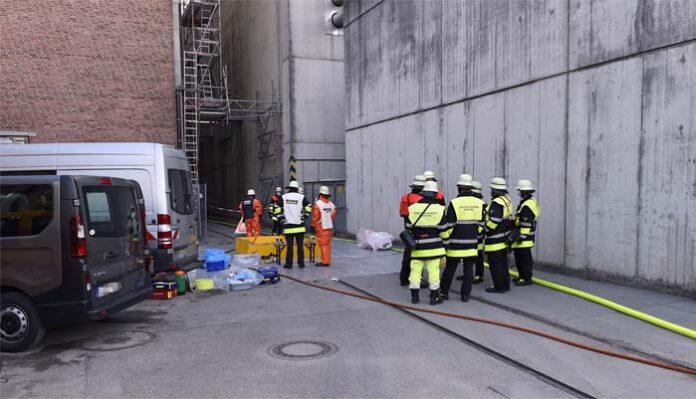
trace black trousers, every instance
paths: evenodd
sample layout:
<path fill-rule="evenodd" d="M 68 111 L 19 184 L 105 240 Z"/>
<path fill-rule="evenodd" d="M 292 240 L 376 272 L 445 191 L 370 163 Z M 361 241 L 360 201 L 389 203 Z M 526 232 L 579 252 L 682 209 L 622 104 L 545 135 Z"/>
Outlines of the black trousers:
<path fill-rule="evenodd" d="M 443 292 L 448 293 L 450 289 L 454 275 L 461 260 L 463 265 L 464 277 L 462 281 L 461 291 L 460 292 L 462 297 L 470 295 L 472 287 L 473 277 L 473 268 L 476 261 L 476 257 L 459 258 L 447 257 L 446 259 L 446 263 L 441 282 L 441 288 Z"/>
<path fill-rule="evenodd" d="M 296 244 L 298 249 L 298 253 L 297 257 L 298 261 L 298 265 L 304 266 L 304 251 L 303 249 L 304 233 L 300 233 L 296 234 L 286 234 L 285 236 L 287 243 L 287 255 L 286 259 L 285 266 L 292 266 L 293 262 L 294 253 L 293 246 L 293 240 Z"/>
<path fill-rule="evenodd" d="M 282 226 L 280 222 L 278 221 L 273 221 L 273 225 L 272 232 L 274 235 L 280 235 L 280 234 L 282 231 Z"/>
<path fill-rule="evenodd" d="M 493 252 L 487 252 L 487 255 L 493 284 L 496 289 L 508 291 L 510 290 L 510 279 L 507 249 Z"/>
<path fill-rule="evenodd" d="M 475 271 L 474 275 L 479 277 L 483 277 L 484 275 L 484 251 L 480 250 L 476 259 L 475 266 Z"/>
<path fill-rule="evenodd" d="M 400 281 L 402 285 L 407 285 L 409 281 L 410 269 L 411 255 L 411 251 L 409 248 L 405 248 L 403 253 L 401 269 L 399 275 Z"/>
<path fill-rule="evenodd" d="M 534 264 L 531 248 L 517 248 L 512 251 L 514 251 L 514 255 L 516 267 L 519 273 L 519 278 L 526 280 L 531 280 L 533 272 L 533 262 Z"/>

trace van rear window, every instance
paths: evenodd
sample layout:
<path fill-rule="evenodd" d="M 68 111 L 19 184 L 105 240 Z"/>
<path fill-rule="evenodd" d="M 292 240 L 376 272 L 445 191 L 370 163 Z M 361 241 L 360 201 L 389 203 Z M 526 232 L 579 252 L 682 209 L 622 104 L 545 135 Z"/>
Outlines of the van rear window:
<path fill-rule="evenodd" d="M 188 171 L 176 169 L 168 169 L 168 179 L 170 191 L 170 208 L 175 212 L 186 215 L 193 213 L 193 200 L 191 183 Z"/>
<path fill-rule="evenodd" d="M 54 199 L 53 186 L 46 184 L 3 184 L 0 188 L 0 236 L 4 237 L 36 235 L 43 231 L 50 223 L 53 218 L 54 206 Z"/>
<path fill-rule="evenodd" d="M 121 237 L 139 234 L 140 226 L 138 208 L 135 200 L 133 191 L 128 187 L 108 186 L 87 186 L 83 188 L 86 210 L 88 235 L 99 238 L 104 237 Z"/>

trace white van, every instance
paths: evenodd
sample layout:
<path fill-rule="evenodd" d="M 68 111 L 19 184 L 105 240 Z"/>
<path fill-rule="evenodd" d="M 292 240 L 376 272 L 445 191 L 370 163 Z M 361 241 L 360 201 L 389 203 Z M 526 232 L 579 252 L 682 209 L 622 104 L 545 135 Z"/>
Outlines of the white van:
<path fill-rule="evenodd" d="M 119 177 L 137 181 L 142 189 L 146 208 L 148 246 L 155 258 L 154 271 L 170 270 L 174 265 L 190 270 L 198 266 L 197 217 L 187 159 L 182 151 L 171 146 L 154 143 L 56 143 L 52 144 L 30 144 L 0 145 L 0 173 L 4 175 L 27 174 L 83 175 Z"/>

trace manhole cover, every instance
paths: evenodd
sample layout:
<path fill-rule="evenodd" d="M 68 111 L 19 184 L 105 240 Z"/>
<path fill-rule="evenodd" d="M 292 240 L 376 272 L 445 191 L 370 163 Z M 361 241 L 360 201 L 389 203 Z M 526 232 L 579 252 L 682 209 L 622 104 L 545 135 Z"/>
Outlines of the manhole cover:
<path fill-rule="evenodd" d="M 81 348 L 91 351 L 112 351 L 125 349 L 140 346 L 145 344 L 154 338 L 154 334 L 143 331 L 119 331 L 106 333 L 87 339 L 80 344 Z"/>
<path fill-rule="evenodd" d="M 307 360 L 316 359 L 329 356 L 337 352 L 338 348 L 335 344 L 324 341 L 314 340 L 296 340 L 272 346 L 268 349 L 268 353 L 272 356 L 280 359 L 291 360 Z"/>

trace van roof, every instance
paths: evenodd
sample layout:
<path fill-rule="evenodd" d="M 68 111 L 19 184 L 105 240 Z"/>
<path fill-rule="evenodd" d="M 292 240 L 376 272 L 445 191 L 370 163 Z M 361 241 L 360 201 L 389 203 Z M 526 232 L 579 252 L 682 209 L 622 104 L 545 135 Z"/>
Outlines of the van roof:
<path fill-rule="evenodd" d="M 158 143 L 136 142 L 91 142 L 87 143 L 57 143 L 35 144 L 8 144 L 0 145 L 0 153 L 6 155 L 59 155 L 82 154 L 140 155 L 152 155 L 166 147 L 174 149 L 173 146 Z"/>

